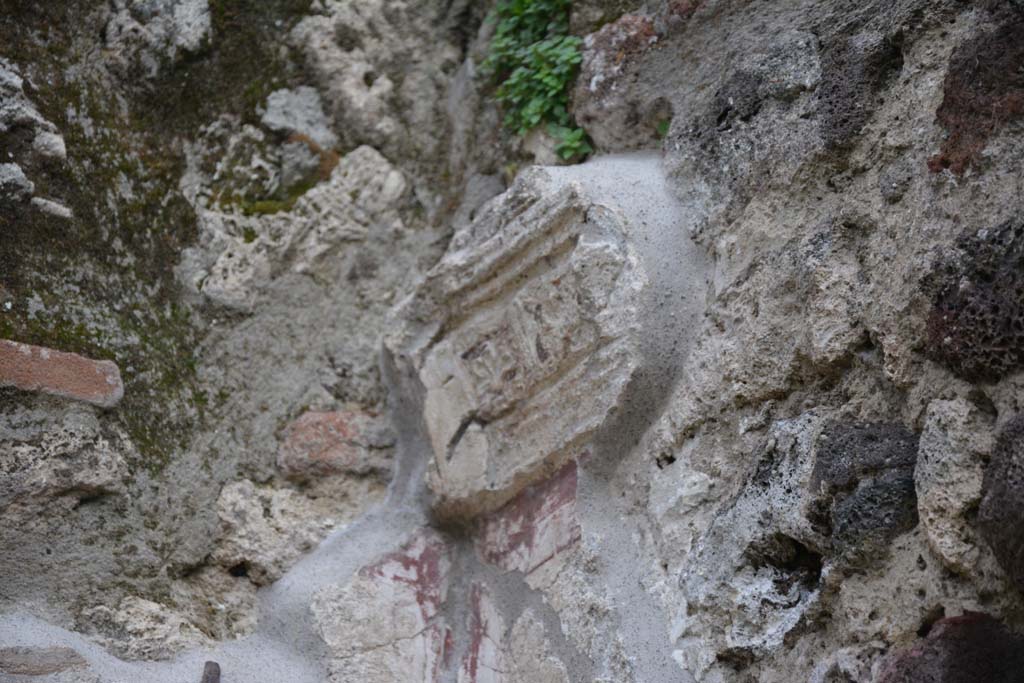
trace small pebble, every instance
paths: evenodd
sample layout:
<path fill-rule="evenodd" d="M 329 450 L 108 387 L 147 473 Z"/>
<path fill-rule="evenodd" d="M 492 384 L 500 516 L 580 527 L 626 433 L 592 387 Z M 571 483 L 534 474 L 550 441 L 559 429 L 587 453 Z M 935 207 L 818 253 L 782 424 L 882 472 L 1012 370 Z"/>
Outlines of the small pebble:
<path fill-rule="evenodd" d="M 202 675 L 201 683 L 220 683 L 221 675 L 220 665 L 212 661 L 207 661 L 204 666 L 203 677 Z"/>

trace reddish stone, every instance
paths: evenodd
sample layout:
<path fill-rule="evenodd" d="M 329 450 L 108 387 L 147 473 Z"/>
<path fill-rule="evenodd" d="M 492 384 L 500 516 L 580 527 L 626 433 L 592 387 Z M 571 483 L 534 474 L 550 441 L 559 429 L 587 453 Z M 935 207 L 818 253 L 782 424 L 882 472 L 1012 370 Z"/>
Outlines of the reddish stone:
<path fill-rule="evenodd" d="M 653 49 L 659 38 L 654 20 L 646 16 L 626 14 L 585 38 L 579 75 L 572 96 L 573 114 L 598 146 L 610 150 L 620 150 L 649 147 L 657 141 L 664 125 L 672 118 L 672 107 L 663 95 L 638 86 L 638 73 L 644 69 L 647 53 Z M 669 27 L 684 20 L 668 15 L 673 20 L 662 22 Z"/>
<path fill-rule="evenodd" d="M 443 668 L 446 669 L 450 668 L 452 662 L 455 649 L 455 644 L 454 633 L 450 627 L 444 627 L 444 634 L 442 664 Z"/>
<path fill-rule="evenodd" d="M 636 55 L 644 53 L 657 42 L 658 36 L 652 20 L 646 16 L 626 14 L 614 22 L 608 24 L 587 38 L 586 46 L 588 51 L 604 53 L 605 64 L 617 66 Z"/>
<path fill-rule="evenodd" d="M 507 570 L 514 570 L 529 574 L 576 544 L 580 538 L 580 529 L 575 513 L 577 481 L 577 465 L 571 461 L 547 480 L 526 489 L 503 507 L 482 520 L 476 534 L 476 550 L 482 560 Z"/>
<path fill-rule="evenodd" d="M 703 0 L 670 0 L 667 6 L 667 11 L 668 15 L 682 20 L 686 20 L 690 18 L 702 4 Z"/>
<path fill-rule="evenodd" d="M 65 398 L 83 401 L 102 407 L 113 407 L 123 398 L 123 385 L 117 365 L 110 361 L 95 361 L 76 354 L 0 339 L 0 386 L 13 387 L 28 391 L 37 391 Z"/>
<path fill-rule="evenodd" d="M 892 654 L 883 665 L 878 683 L 1011 683 L 1018 683 L 1024 670 L 1024 639 L 1014 634 L 993 617 L 979 613 L 966 612 L 963 616 L 939 620 L 924 639 L 909 649 Z"/>
<path fill-rule="evenodd" d="M 951 57 L 944 83 L 944 99 L 936 113 L 937 120 L 948 134 L 942 145 L 941 152 L 929 160 L 928 165 L 932 172 L 947 170 L 961 175 L 979 159 L 990 138 L 1008 123 L 1024 116 L 1024 76 L 1019 67 L 1024 60 L 1024 24 L 1014 17 L 993 31 L 982 33 L 958 46 Z"/>
<path fill-rule="evenodd" d="M 306 412 L 287 428 L 284 441 L 279 452 L 277 463 L 286 477 L 298 479 L 312 478 L 342 473 L 366 474 L 387 469 L 389 453 L 383 449 L 389 445 L 386 438 L 381 438 L 382 429 L 376 416 L 363 411 L 353 410 L 341 410 L 330 412 Z"/>

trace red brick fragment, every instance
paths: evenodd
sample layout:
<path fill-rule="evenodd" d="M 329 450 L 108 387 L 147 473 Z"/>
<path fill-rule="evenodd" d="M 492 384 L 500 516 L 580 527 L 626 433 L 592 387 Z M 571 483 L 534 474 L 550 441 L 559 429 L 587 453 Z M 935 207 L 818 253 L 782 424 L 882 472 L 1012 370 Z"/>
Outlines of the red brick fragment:
<path fill-rule="evenodd" d="M 114 362 L 92 360 L 79 355 L 7 340 L 0 340 L 0 386 L 16 388 L 27 391 L 37 391 L 65 398 L 83 401 L 102 407 L 113 407 L 122 399 L 124 391 L 118 367 Z"/>

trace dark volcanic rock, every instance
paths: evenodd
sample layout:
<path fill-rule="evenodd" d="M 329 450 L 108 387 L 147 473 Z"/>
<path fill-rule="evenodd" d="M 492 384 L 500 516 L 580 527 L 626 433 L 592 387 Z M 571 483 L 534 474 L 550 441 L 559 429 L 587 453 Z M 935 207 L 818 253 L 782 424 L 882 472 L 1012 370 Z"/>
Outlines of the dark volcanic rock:
<path fill-rule="evenodd" d="M 902 49 L 903 36 L 899 33 L 888 36 L 869 31 L 854 36 L 825 51 L 822 57 L 823 79 L 818 91 L 821 103 L 822 138 L 829 147 L 841 147 L 853 142 L 874 111 L 875 95 L 892 75 L 898 73 L 903 64 Z"/>
<path fill-rule="evenodd" d="M 985 473 L 982 490 L 983 496 L 979 511 L 978 522 L 982 535 L 991 546 L 1001 566 L 1010 575 L 1020 588 L 1024 590 L 1024 416 L 1017 416 L 1001 431 L 992 459 Z"/>
<path fill-rule="evenodd" d="M 999 621 L 987 615 L 969 612 L 960 617 L 944 619 L 935 624 L 927 638 L 908 649 L 890 656 L 878 680 L 882 683 L 1020 683 L 1024 670 L 1024 639 L 1010 632 Z"/>
<path fill-rule="evenodd" d="M 958 242 L 958 255 L 938 264 L 926 281 L 926 287 L 933 289 L 933 307 L 928 320 L 927 353 L 935 360 L 944 364 L 959 376 L 972 381 L 994 381 L 1024 365 L 1024 221 L 1007 221 L 995 228 L 965 235 Z"/>
<path fill-rule="evenodd" d="M 835 423 L 826 428 L 817 444 L 817 455 L 810 483 L 819 497 L 817 507 L 812 513 L 819 517 L 815 521 L 831 536 L 832 552 L 844 565 L 860 565 L 884 553 L 892 538 L 914 528 L 918 522 L 914 476 L 919 436 L 900 425 L 881 423 Z"/>
<path fill-rule="evenodd" d="M 1016 16 L 999 28 L 981 34 L 959 46 L 951 57 L 944 85 L 944 98 L 935 115 L 948 134 L 939 154 L 929 160 L 929 167 L 934 173 L 946 169 L 960 175 L 976 162 L 991 136 L 1007 123 L 1024 115 L 1024 72 L 1019 68 L 1024 61 L 1024 23 Z"/>
<path fill-rule="evenodd" d="M 913 468 L 901 468 L 888 471 L 873 481 L 862 485 L 835 505 L 832 515 L 832 545 L 849 555 L 874 556 L 883 552 L 892 538 L 914 528 L 918 521 Z"/>
<path fill-rule="evenodd" d="M 912 469 L 916 461 L 918 436 L 901 425 L 881 423 L 836 423 L 826 428 L 817 444 L 817 456 L 811 482 L 815 486 L 822 486 L 828 490 L 847 490 L 865 477 L 889 469 Z"/>

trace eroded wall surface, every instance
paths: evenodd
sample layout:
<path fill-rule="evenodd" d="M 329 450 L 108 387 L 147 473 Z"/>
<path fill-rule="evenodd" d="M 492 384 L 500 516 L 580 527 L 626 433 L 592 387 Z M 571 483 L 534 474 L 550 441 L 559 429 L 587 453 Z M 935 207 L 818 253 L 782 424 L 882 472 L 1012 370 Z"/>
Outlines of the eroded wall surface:
<path fill-rule="evenodd" d="M 129 0 L 35 3 L 8 0 L 0 17 L 0 682 L 200 681 L 205 661 L 218 662 L 223 682 L 615 683 L 954 683 L 1019 681 L 1024 633 L 1024 416 L 1024 7 L 1016 0 L 667 0 L 577 0 L 571 28 L 584 42 L 570 107 L 596 148 L 585 163 L 560 164 L 541 134 L 522 140 L 503 130 L 490 79 L 480 69 L 494 30 L 489 3 L 425 0 Z"/>

